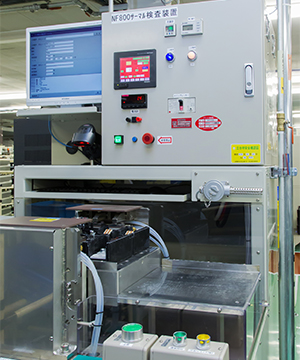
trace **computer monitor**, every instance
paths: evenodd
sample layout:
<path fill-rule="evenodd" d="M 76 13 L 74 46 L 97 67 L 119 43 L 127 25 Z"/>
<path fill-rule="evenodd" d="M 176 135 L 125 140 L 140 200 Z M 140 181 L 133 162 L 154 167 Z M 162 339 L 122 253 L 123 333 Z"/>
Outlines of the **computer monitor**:
<path fill-rule="evenodd" d="M 26 100 L 27 106 L 58 106 L 96 104 L 101 103 L 102 95 L 102 29 L 101 20 L 94 21 L 29 28 L 26 29 Z"/>

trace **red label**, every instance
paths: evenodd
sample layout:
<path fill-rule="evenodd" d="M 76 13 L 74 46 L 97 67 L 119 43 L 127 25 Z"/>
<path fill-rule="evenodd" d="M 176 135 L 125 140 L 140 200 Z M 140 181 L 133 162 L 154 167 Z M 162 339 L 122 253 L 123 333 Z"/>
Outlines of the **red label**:
<path fill-rule="evenodd" d="M 207 131 L 211 131 L 215 130 L 220 127 L 222 123 L 221 120 L 214 116 L 210 115 L 206 115 L 196 120 L 195 124 L 200 130 Z"/>
<path fill-rule="evenodd" d="M 172 119 L 171 120 L 171 127 L 174 128 L 191 128 L 192 126 L 192 118 L 174 118 Z"/>

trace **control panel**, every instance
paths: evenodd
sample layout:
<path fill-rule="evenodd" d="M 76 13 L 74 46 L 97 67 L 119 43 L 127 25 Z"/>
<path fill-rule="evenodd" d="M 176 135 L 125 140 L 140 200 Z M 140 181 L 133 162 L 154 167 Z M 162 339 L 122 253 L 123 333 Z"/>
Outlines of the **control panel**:
<path fill-rule="evenodd" d="M 103 63 L 102 144 L 102 165 L 266 165 L 276 163 L 276 81 L 275 60 L 272 54 L 272 43 L 263 32 L 265 28 L 264 0 L 219 0 L 137 9 L 120 12 L 103 14 Z"/>
<path fill-rule="evenodd" d="M 151 360 L 187 360 L 191 359 L 206 360 L 229 360 L 229 346 L 225 343 L 210 341 L 210 336 L 206 334 L 199 334 L 196 339 L 188 339 L 183 331 L 178 333 L 184 333 L 185 337 L 180 336 L 180 340 L 174 338 L 175 334 L 174 332 L 173 338 L 169 336 L 161 336 L 151 349 Z"/>
<path fill-rule="evenodd" d="M 130 323 L 123 326 L 121 331 L 119 330 L 117 331 L 104 341 L 103 346 L 103 360 L 114 360 L 118 359 L 127 360 L 149 360 L 150 354 L 150 347 L 154 344 L 158 337 L 157 335 L 148 334 L 144 334 L 142 325 L 135 323 Z"/>

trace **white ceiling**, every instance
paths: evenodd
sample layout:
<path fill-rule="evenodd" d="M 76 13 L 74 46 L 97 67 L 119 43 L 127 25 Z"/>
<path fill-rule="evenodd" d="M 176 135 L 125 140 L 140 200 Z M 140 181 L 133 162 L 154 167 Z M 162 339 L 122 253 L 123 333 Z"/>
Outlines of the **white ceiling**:
<path fill-rule="evenodd" d="M 6 12 L 1 12 L 8 7 L 0 6 L 0 95 L 3 94 L 25 94 L 25 29 L 28 27 L 94 20 L 97 18 L 93 17 L 88 17 L 77 5 L 72 6 L 64 6 L 59 10 L 40 10 L 33 12 L 23 10 Z M 293 70 L 300 70 L 300 17 L 292 20 L 292 64 Z M 25 99 L 0 100 L 0 108 L 25 106 Z M 98 1 L 82 1 L 95 11 L 99 11 L 101 6 Z M 300 94 L 293 96 L 293 109 L 300 112 Z M 13 119 L 15 115 L 4 114 L 0 112 L 0 119 L 2 123 L 6 119 Z M 276 0 L 267 0 L 268 9 L 272 12 L 275 8 Z M 24 2 L 9 7 L 10 9 L 18 8 L 34 4 L 33 3 Z M 72 1 L 55 0 L 51 0 L 51 4 L 62 3 L 70 4 Z M 292 0 L 292 8 L 298 6 L 300 11 L 300 0 Z M 34 1 L 38 4 L 45 3 L 45 1 Z M 186 0 L 180 2 L 191 2 Z M 116 2 L 121 2 L 121 0 L 117 0 Z"/>

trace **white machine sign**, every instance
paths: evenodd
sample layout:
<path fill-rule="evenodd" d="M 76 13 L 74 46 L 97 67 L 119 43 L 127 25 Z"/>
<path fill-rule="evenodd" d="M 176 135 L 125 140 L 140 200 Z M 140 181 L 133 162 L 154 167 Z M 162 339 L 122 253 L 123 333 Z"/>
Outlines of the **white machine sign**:
<path fill-rule="evenodd" d="M 178 16 L 178 8 L 176 7 L 172 7 L 168 8 L 161 8 L 142 10 L 127 12 L 125 12 L 115 13 L 111 15 L 111 23 L 126 23 L 130 22 L 143 21 L 163 19 L 173 18 Z"/>

